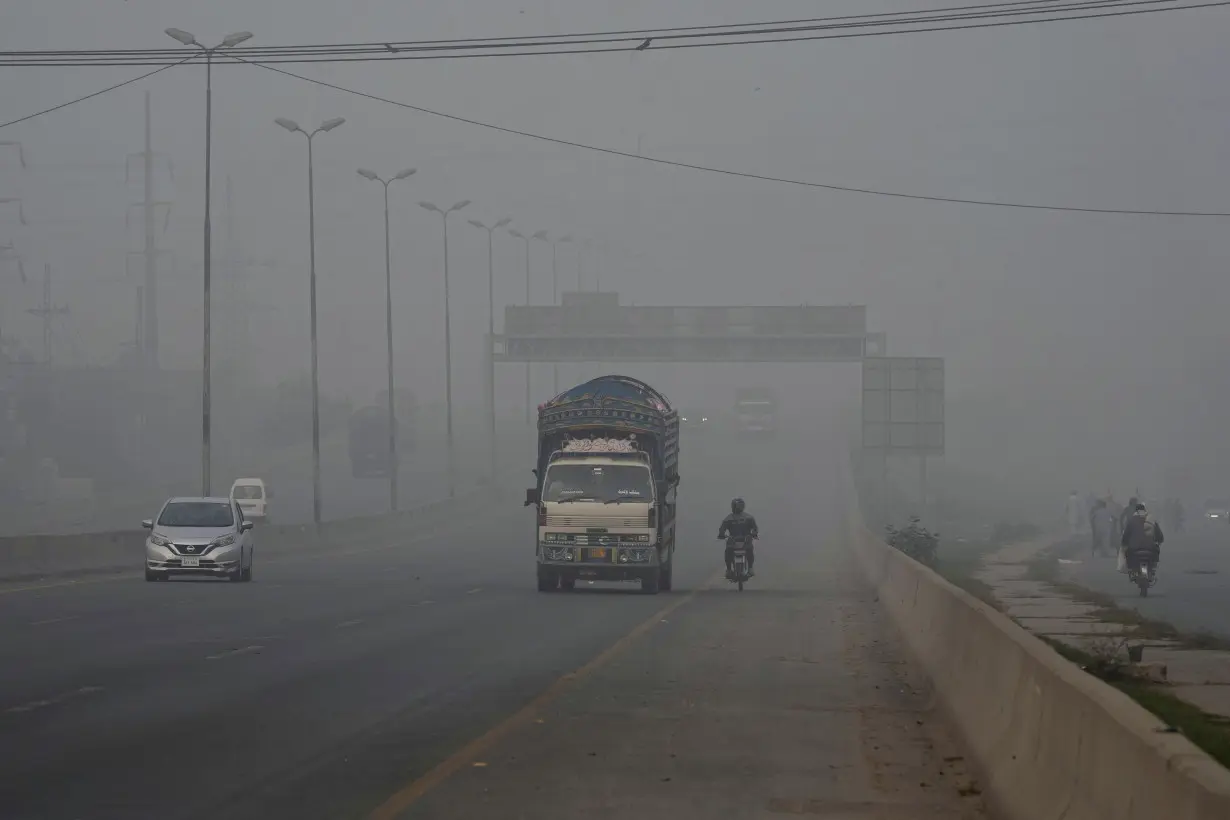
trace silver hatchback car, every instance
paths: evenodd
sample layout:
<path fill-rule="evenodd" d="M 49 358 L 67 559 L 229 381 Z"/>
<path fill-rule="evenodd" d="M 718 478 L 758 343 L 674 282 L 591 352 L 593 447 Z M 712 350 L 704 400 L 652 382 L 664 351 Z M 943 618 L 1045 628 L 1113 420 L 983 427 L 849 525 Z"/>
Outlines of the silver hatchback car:
<path fill-rule="evenodd" d="M 173 574 L 225 577 L 234 582 L 251 581 L 254 553 L 253 523 L 244 519 L 241 510 L 233 499 L 225 497 L 174 497 L 165 503 L 156 519 L 143 520 L 142 527 L 151 531 L 146 541 L 145 581 L 165 580 Z"/>

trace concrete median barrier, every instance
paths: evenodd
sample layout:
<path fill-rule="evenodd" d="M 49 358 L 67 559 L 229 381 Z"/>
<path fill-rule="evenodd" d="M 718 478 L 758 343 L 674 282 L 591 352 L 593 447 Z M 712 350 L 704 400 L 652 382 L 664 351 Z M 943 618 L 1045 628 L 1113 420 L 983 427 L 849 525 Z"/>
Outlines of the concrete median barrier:
<path fill-rule="evenodd" d="M 1010 820 L 1225 820 L 1230 817 L 1230 772 L 1122 693 L 1079 669 L 1010 619 L 901 553 L 866 529 L 853 496 L 847 506 L 846 539 L 917 661 L 931 679 L 937 696 L 963 738 L 983 779 L 984 791 L 994 816 Z"/>
<path fill-rule="evenodd" d="M 141 569 L 144 565 L 145 530 L 138 530 L 60 535 L 31 535 L 0 538 L 0 582 L 24 581 L 52 577 L 70 577 Z M 444 525 L 452 515 L 479 501 L 488 506 L 494 501 L 501 505 L 509 504 L 512 494 L 504 483 L 469 490 L 451 499 L 432 502 L 394 514 L 323 521 L 320 525 L 257 525 L 255 531 L 258 554 L 267 555 L 293 551 L 314 551 L 353 546 L 357 543 L 395 535 L 408 529 Z"/>

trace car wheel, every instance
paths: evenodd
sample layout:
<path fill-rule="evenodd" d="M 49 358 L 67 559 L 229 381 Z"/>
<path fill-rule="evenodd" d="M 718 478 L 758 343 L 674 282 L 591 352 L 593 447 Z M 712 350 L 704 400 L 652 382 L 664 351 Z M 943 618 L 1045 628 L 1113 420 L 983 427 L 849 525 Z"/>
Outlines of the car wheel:
<path fill-rule="evenodd" d="M 145 582 L 154 582 L 166 579 L 165 574 L 153 571 L 147 568 L 145 571 Z"/>
<path fill-rule="evenodd" d="M 252 582 L 253 572 L 254 557 L 250 553 L 247 567 L 242 571 L 241 580 L 244 582 Z"/>
<path fill-rule="evenodd" d="M 244 566 L 243 555 L 241 552 L 241 557 L 236 567 L 228 576 L 228 580 L 233 583 L 237 583 L 243 581 L 244 571 Z"/>

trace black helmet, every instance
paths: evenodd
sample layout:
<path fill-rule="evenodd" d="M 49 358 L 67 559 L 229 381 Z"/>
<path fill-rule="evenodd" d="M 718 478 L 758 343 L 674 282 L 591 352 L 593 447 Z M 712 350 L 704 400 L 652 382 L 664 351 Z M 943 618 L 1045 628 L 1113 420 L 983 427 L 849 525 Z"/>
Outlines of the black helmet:
<path fill-rule="evenodd" d="M 741 498 L 734 498 L 731 502 L 731 511 L 735 514 L 741 514 L 745 508 L 745 501 Z"/>

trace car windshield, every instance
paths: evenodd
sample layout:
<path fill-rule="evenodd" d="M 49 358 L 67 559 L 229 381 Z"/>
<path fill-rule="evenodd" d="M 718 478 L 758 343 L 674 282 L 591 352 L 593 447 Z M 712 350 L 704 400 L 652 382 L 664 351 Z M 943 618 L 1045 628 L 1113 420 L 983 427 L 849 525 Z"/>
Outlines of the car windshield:
<path fill-rule="evenodd" d="M 236 485 L 233 489 L 233 497 L 237 499 L 260 499 L 264 496 L 260 485 Z"/>
<path fill-rule="evenodd" d="M 549 467 L 546 475 L 544 499 L 550 502 L 563 502 L 571 499 L 601 502 L 637 501 L 652 501 L 652 484 L 649 469 L 643 465 L 605 465 L 557 464 Z"/>
<path fill-rule="evenodd" d="M 207 501 L 169 502 L 164 508 L 158 520 L 158 525 L 171 527 L 223 528 L 233 526 L 234 522 L 231 506 L 227 503 Z"/>

